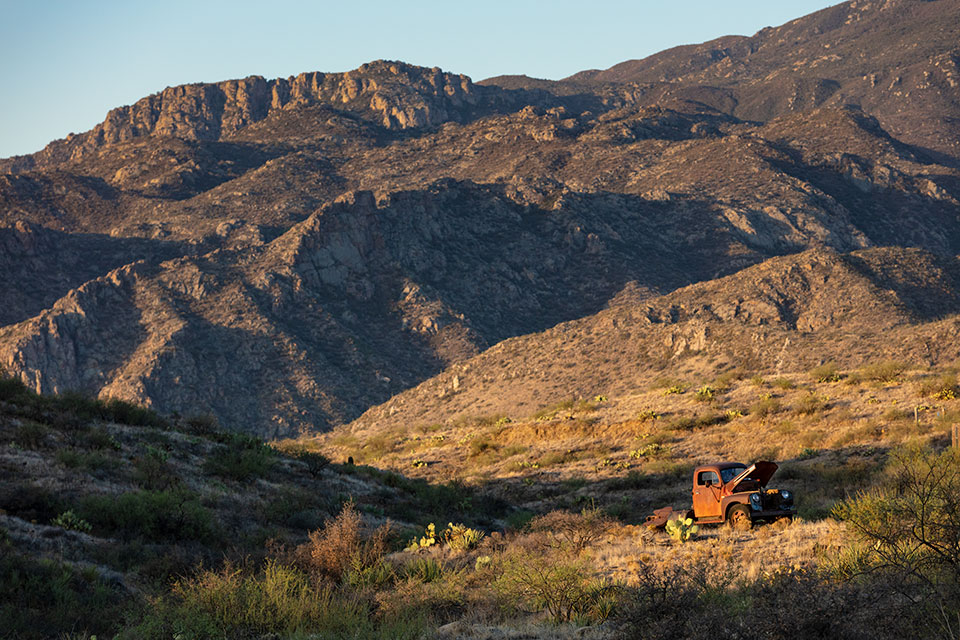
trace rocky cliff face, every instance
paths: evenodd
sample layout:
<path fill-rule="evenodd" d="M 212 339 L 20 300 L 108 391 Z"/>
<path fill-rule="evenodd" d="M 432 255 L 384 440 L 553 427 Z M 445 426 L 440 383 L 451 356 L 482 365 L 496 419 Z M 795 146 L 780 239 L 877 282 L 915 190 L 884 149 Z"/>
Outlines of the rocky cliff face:
<path fill-rule="evenodd" d="M 389 130 L 420 128 L 438 125 L 448 121 L 461 121 L 479 113 L 486 113 L 514 105 L 516 99 L 495 87 L 478 87 L 466 76 L 412 66 L 401 62 L 376 61 L 344 73 L 303 73 L 294 77 L 269 80 L 257 76 L 217 83 L 174 86 L 108 113 L 105 121 L 90 131 L 55 142 L 29 160 L 25 158 L 13 168 L 50 166 L 68 160 L 77 160 L 106 145 L 150 136 L 209 141 L 224 139 L 282 109 L 296 109 L 311 105 L 327 105 L 357 114 Z"/>
<path fill-rule="evenodd" d="M 917 351 L 939 317 L 955 313 L 950 258 L 960 252 L 960 156 L 929 137 L 929 122 L 954 117 L 944 101 L 911 102 L 917 125 L 891 120 L 892 90 L 879 82 L 859 105 L 839 99 L 855 76 L 918 64 L 935 54 L 948 67 L 952 49 L 942 39 L 954 26 L 930 20 L 930 7 L 953 11 L 955 0 L 867 9 L 853 2 L 755 36 L 671 51 L 631 67 L 639 77 L 593 74 L 558 83 L 508 79 L 500 86 L 475 85 L 461 75 L 381 61 L 350 72 L 175 87 L 110 113 L 104 123 L 29 157 L 2 161 L 0 180 L 0 266 L 9 277 L 0 281 L 0 365 L 38 390 L 76 390 L 151 404 L 162 411 L 211 412 L 232 427 L 275 437 L 341 425 L 418 384 L 417 402 L 472 411 L 525 388 L 569 395 L 586 387 L 568 368 L 600 373 L 612 380 L 633 367 L 651 373 L 692 351 L 773 365 L 787 337 L 795 345 L 840 326 L 852 336 L 923 326 L 900 342 Z M 866 26 L 897 31 L 901 50 L 877 62 L 844 56 L 814 64 L 813 45 L 830 52 Z M 780 101 L 794 83 L 815 98 L 774 105 L 760 122 L 742 111 L 758 86 Z M 804 366 L 804 352 L 787 349 L 780 366 Z M 474 386 L 468 365 L 498 383 Z M 557 327 L 589 327 L 590 343 Z M 948 96 L 949 77 L 922 95 Z M 912 262 L 937 275 L 932 285 Z"/>

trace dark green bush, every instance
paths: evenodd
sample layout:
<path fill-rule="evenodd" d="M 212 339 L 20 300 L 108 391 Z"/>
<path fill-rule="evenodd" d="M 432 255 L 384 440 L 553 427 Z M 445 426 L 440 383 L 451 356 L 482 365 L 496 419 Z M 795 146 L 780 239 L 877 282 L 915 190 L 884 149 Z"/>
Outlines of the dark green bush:
<path fill-rule="evenodd" d="M 134 479 L 139 486 L 145 489 L 161 491 L 179 486 L 180 480 L 173 467 L 169 462 L 169 455 L 164 449 L 151 446 L 147 446 L 145 453 L 134 460 Z"/>
<path fill-rule="evenodd" d="M 688 567 L 677 564 L 656 569 L 647 567 L 639 572 L 636 586 L 622 589 L 614 617 L 615 639 L 671 640 L 681 638 L 692 640 L 744 637 L 784 640 L 796 638 L 842 638 L 846 640 L 865 640 L 919 637 L 914 627 L 918 617 L 907 608 L 909 603 L 867 581 L 857 584 L 832 582 L 811 571 L 782 571 L 751 581 L 732 582 L 733 576 L 711 572 L 703 565 Z"/>
<path fill-rule="evenodd" d="M 95 533 L 160 542 L 176 542 L 186 540 L 211 540 L 215 531 L 212 515 L 200 502 L 196 494 L 182 489 L 178 490 L 156 491 L 147 490 L 114 495 L 89 496 L 81 500 L 76 510 L 79 516 L 93 524 Z"/>
<path fill-rule="evenodd" d="M 105 420 L 130 425 L 164 428 L 170 426 L 167 420 L 151 409 L 123 400 L 112 398 L 106 401 L 99 401 L 99 417 Z"/>
<path fill-rule="evenodd" d="M 9 377 L 0 373 L 0 400 L 13 402 L 25 400 L 34 394 L 27 387 L 19 378 Z"/>
<path fill-rule="evenodd" d="M 276 462 L 276 452 L 260 440 L 244 434 L 235 433 L 221 434 L 219 438 L 226 446 L 215 451 L 206 462 L 205 468 L 208 473 L 239 481 L 265 476 Z"/>
<path fill-rule="evenodd" d="M 24 448 L 31 449 L 39 449 L 44 443 L 51 430 L 47 427 L 33 421 L 27 421 L 15 429 L 13 439 L 16 444 Z"/>
<path fill-rule="evenodd" d="M 29 521 L 34 521 L 44 523 L 48 522 L 64 510 L 64 505 L 60 497 L 44 487 L 31 484 L 16 482 L 2 482 L 0 486 L 0 508 L 10 515 Z"/>
<path fill-rule="evenodd" d="M 211 414 L 204 414 L 200 415 L 188 416 L 184 422 L 184 432 L 202 436 L 209 436 L 219 433 L 221 429 L 217 418 Z"/>
<path fill-rule="evenodd" d="M 728 422 L 730 418 L 726 413 L 720 413 L 710 412 L 694 416 L 682 416 L 674 419 L 667 423 L 666 429 L 676 431 L 690 431 L 699 428 L 721 424 Z"/>
<path fill-rule="evenodd" d="M 318 452 L 311 451 L 304 448 L 293 450 L 290 455 L 304 464 L 308 473 L 315 478 L 319 477 L 330 464 L 330 459 Z"/>
<path fill-rule="evenodd" d="M 22 556 L 10 549 L 0 549 L 0 636 L 28 640 L 94 634 L 109 638 L 120 629 L 125 612 L 131 609 L 130 594 L 122 594 L 102 581 L 93 570 L 78 570 L 51 560 L 39 560 Z"/>

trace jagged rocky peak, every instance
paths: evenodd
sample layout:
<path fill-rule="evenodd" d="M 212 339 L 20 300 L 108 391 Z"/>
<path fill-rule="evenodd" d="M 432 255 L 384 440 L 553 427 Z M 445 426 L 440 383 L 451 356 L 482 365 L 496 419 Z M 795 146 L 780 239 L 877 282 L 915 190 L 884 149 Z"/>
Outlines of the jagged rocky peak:
<path fill-rule="evenodd" d="M 510 101 L 502 89 L 475 85 L 468 76 L 392 61 L 377 60 L 343 73 L 306 72 L 295 76 L 270 80 L 257 76 L 215 83 L 200 83 L 175 86 L 110 111 L 103 122 L 90 131 L 53 142 L 42 151 L 11 165 L 15 171 L 80 159 L 101 146 L 149 136 L 211 141 L 227 139 L 233 134 L 282 110 L 318 104 L 353 113 L 370 122 L 390 130 L 429 127 L 479 114 L 487 108 Z"/>

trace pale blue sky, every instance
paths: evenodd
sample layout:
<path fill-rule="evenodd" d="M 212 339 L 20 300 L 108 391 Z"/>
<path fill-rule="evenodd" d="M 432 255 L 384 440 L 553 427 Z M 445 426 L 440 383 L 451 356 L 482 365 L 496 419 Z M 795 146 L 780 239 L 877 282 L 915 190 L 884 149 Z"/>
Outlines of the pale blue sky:
<path fill-rule="evenodd" d="M 674 45 L 700 42 L 728 34 L 751 35 L 765 26 L 775 26 L 833 4 L 823 0 L 743 0 L 577 1 L 489 0 L 485 2 L 344 0 L 333 2 L 297 0 L 169 0 L 157 3 L 132 0 L 0 0 L 0 157 L 37 151 L 53 139 L 92 128 L 113 107 L 124 105 L 169 86 L 193 82 L 210 82 L 253 75 L 284 77 L 307 71 L 344 71 L 374 59 L 394 59 L 469 75 L 475 80 L 503 74 L 522 74 L 555 80 L 585 69 L 608 67 L 625 60 L 641 58 Z"/>

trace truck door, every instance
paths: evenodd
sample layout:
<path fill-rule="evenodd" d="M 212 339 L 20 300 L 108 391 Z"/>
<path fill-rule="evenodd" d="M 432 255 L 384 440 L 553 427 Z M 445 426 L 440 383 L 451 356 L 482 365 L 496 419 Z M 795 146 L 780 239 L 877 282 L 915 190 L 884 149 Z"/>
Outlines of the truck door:
<path fill-rule="evenodd" d="M 694 479 L 693 496 L 693 508 L 696 518 L 709 518 L 721 516 L 720 493 L 721 488 L 719 475 L 714 470 L 705 470 L 697 472 Z"/>

